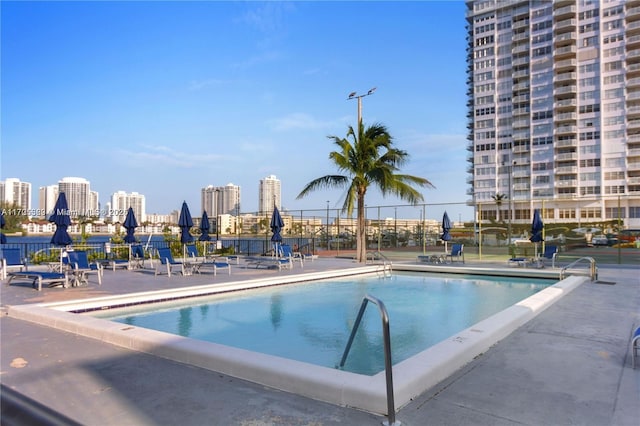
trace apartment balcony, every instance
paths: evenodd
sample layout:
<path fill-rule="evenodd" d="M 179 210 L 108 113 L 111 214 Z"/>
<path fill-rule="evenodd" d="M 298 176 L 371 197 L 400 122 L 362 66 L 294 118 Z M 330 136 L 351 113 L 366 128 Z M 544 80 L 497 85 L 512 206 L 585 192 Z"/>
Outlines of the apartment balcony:
<path fill-rule="evenodd" d="M 626 58 L 624 59 L 628 60 L 626 61 L 640 58 L 640 49 L 635 49 L 627 51 Z"/>
<path fill-rule="evenodd" d="M 518 45 L 515 45 L 512 49 L 511 53 L 514 55 L 521 53 L 528 53 L 529 51 L 529 45 L 527 44 L 522 44 Z"/>
<path fill-rule="evenodd" d="M 512 138 L 514 141 L 519 140 L 529 140 L 530 136 L 530 133 L 527 127 L 527 130 L 514 130 L 512 134 Z"/>
<path fill-rule="evenodd" d="M 640 20 L 640 6 L 636 6 L 627 9 L 625 15 L 625 20 L 627 23 Z"/>
<path fill-rule="evenodd" d="M 513 189 L 516 191 L 529 191 L 530 189 L 530 185 L 527 183 L 518 183 L 520 184 L 515 184 L 513 185 Z"/>
<path fill-rule="evenodd" d="M 513 152 L 516 153 L 526 153 L 530 151 L 530 146 L 528 145 L 519 145 L 513 147 Z"/>
<path fill-rule="evenodd" d="M 515 108 L 512 110 L 512 114 L 514 117 L 516 116 L 523 115 L 527 115 L 527 117 L 530 113 L 530 112 L 529 108 Z"/>
<path fill-rule="evenodd" d="M 575 193 L 556 193 L 554 197 L 554 198 L 559 199 L 573 199 L 578 198 L 578 195 Z"/>
<path fill-rule="evenodd" d="M 558 188 L 577 187 L 578 185 L 578 181 L 577 179 L 573 179 L 571 180 L 556 180 L 554 184 L 555 187 Z"/>
<path fill-rule="evenodd" d="M 512 66 L 516 66 L 525 65 L 529 64 L 530 60 L 529 56 L 525 56 L 527 57 L 524 57 L 512 59 Z"/>
<path fill-rule="evenodd" d="M 577 73 L 575 72 L 564 72 L 562 73 L 556 74 L 554 77 L 554 83 L 562 83 L 566 84 L 577 81 Z"/>
<path fill-rule="evenodd" d="M 635 118 L 640 117 L 640 106 L 638 105 L 628 105 L 627 108 L 626 112 L 627 118 Z"/>
<path fill-rule="evenodd" d="M 512 76 L 515 79 L 529 77 L 529 70 L 527 69 L 523 70 L 522 70 L 514 72 Z"/>
<path fill-rule="evenodd" d="M 626 96 L 626 100 L 640 100 L 640 91 L 629 91 Z"/>
<path fill-rule="evenodd" d="M 578 145 L 578 141 L 576 137 L 574 137 L 567 139 L 555 140 L 554 142 L 554 146 L 556 149 L 565 148 L 577 147 Z"/>
<path fill-rule="evenodd" d="M 631 36 L 626 38 L 625 42 L 625 46 L 628 50 L 629 49 L 633 48 L 640 44 L 640 34 L 638 35 Z"/>
<path fill-rule="evenodd" d="M 564 125 L 562 126 L 557 126 L 554 130 L 554 135 L 558 136 L 565 135 L 572 135 L 577 134 L 578 130 L 578 127 L 574 125 Z"/>
<path fill-rule="evenodd" d="M 626 64 L 626 68 L 627 76 L 631 76 L 632 74 L 636 74 L 640 72 L 640 63 L 634 63 L 632 64 Z"/>
<path fill-rule="evenodd" d="M 554 87 L 553 92 L 554 96 L 557 96 L 569 94 L 577 94 L 577 85 L 568 85 L 564 86 Z"/>
<path fill-rule="evenodd" d="M 640 143 L 640 134 L 628 134 L 626 138 L 627 144 Z"/>
<path fill-rule="evenodd" d="M 567 112 L 563 113 L 559 113 L 554 115 L 554 122 L 558 123 L 561 122 L 572 122 L 570 121 L 576 122 L 577 120 L 578 114 L 574 112 Z"/>
<path fill-rule="evenodd" d="M 575 110 L 577 107 L 577 99 L 573 98 L 557 100 L 554 103 L 554 110 L 557 112 L 561 110 Z"/>
<path fill-rule="evenodd" d="M 514 21 L 512 24 L 512 29 L 514 30 L 522 28 L 528 28 L 530 23 L 529 20 L 530 19 L 520 19 L 522 20 Z"/>
<path fill-rule="evenodd" d="M 574 152 L 572 153 L 557 154 L 553 157 L 555 161 L 577 161 L 578 159 L 578 154 Z"/>
<path fill-rule="evenodd" d="M 517 119 L 512 122 L 512 128 L 529 128 L 530 124 L 530 121 L 527 119 Z"/>
<path fill-rule="evenodd" d="M 627 170 L 630 171 L 640 171 L 640 161 L 629 161 L 627 165 Z"/>
<path fill-rule="evenodd" d="M 520 83 L 515 84 L 511 87 L 514 92 L 519 91 L 528 90 L 530 86 L 528 79 L 527 81 Z"/>
<path fill-rule="evenodd" d="M 530 95 L 528 94 L 524 95 L 520 95 L 513 97 L 512 101 L 513 103 L 528 102 L 530 99 Z"/>
<path fill-rule="evenodd" d="M 530 35 L 529 31 L 525 31 L 514 35 L 512 39 L 512 41 L 516 43 L 522 41 L 529 41 L 530 37 Z"/>
<path fill-rule="evenodd" d="M 568 18 L 570 19 L 566 19 L 560 20 L 555 22 L 553 28 L 554 33 L 562 33 L 573 30 L 574 32 L 576 28 L 578 20 L 573 18 Z"/>
<path fill-rule="evenodd" d="M 578 171 L 578 167 L 572 166 L 564 166 L 560 167 L 556 167 L 554 171 L 555 175 L 576 175 Z"/>
<path fill-rule="evenodd" d="M 513 172 L 512 177 L 515 178 L 522 179 L 526 179 L 531 177 L 529 170 L 518 170 Z M 518 165 L 522 165 L 524 163 L 522 162 L 517 162 Z"/>
<path fill-rule="evenodd" d="M 574 17 L 577 12 L 577 8 L 574 4 L 569 6 L 559 7 L 553 11 L 553 17 L 554 21 L 558 21 L 560 20 L 569 18 Z"/>
<path fill-rule="evenodd" d="M 633 77 L 635 78 L 630 78 L 626 80 L 626 85 L 627 89 L 635 88 L 637 90 L 636 91 L 640 89 L 640 77 Z"/>
<path fill-rule="evenodd" d="M 577 39 L 577 32 L 566 32 L 564 33 L 558 34 L 553 38 L 554 46 L 556 47 L 573 44 Z"/>
<path fill-rule="evenodd" d="M 635 35 L 640 33 L 640 21 L 632 21 L 634 22 L 630 22 L 625 26 L 625 30 L 628 37 L 629 36 Z"/>
<path fill-rule="evenodd" d="M 632 185 L 640 184 L 640 177 L 631 177 L 627 178 L 627 184 Z"/>
<path fill-rule="evenodd" d="M 627 158 L 638 157 L 640 157 L 640 148 L 629 148 L 627 151 Z"/>
<path fill-rule="evenodd" d="M 575 57 L 577 53 L 577 46 L 573 45 L 568 45 L 570 46 L 557 47 L 553 52 L 553 56 L 555 60 L 562 59 L 571 57 Z"/>
<path fill-rule="evenodd" d="M 630 130 L 640 130 L 640 119 L 628 119 L 627 122 L 627 129 Z"/>
<path fill-rule="evenodd" d="M 577 59 L 567 59 L 563 60 L 554 62 L 553 67 L 554 72 L 559 73 L 563 71 L 574 71 L 577 67 L 578 62 Z"/>

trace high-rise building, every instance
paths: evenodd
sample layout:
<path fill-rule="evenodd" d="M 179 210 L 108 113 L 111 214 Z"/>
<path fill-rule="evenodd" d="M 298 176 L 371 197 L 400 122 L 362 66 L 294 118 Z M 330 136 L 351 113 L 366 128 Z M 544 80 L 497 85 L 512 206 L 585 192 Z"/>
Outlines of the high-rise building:
<path fill-rule="evenodd" d="M 134 214 L 139 225 L 146 221 L 146 197 L 136 192 L 127 193 L 124 191 L 118 191 L 112 194 L 108 209 L 105 210 L 105 217 L 108 217 L 114 223 L 118 222 L 122 223 L 125 221 L 129 206 L 133 209 Z"/>
<path fill-rule="evenodd" d="M 68 206 L 72 220 L 78 217 L 95 217 L 99 216 L 98 193 L 90 190 L 90 182 L 84 178 L 76 177 L 63 177 L 58 183 L 58 192 L 64 192 L 67 200 Z"/>
<path fill-rule="evenodd" d="M 48 217 L 53 211 L 58 195 L 58 185 L 51 185 L 47 186 L 39 187 L 39 210 L 40 212 L 39 217 Z"/>
<path fill-rule="evenodd" d="M 0 181 L 0 201 L 6 204 L 24 211 L 26 216 L 33 216 L 31 206 L 31 183 L 23 182 L 16 178 L 8 178 L 4 181 Z"/>
<path fill-rule="evenodd" d="M 271 175 L 260 180 L 259 189 L 259 213 L 262 215 L 272 213 L 274 206 L 281 210 L 281 183 L 279 179 L 277 179 L 275 175 Z"/>
<path fill-rule="evenodd" d="M 208 216 L 212 218 L 219 215 L 228 214 L 236 217 L 240 211 L 240 187 L 229 182 L 226 186 L 217 187 L 210 185 L 201 189 L 201 211 L 206 211 Z"/>
<path fill-rule="evenodd" d="M 602 221 L 623 218 L 626 227 L 640 225 L 640 1 L 566 1 L 467 0 L 468 79 L 469 177 L 471 201 L 476 207 L 481 204 L 482 219 L 507 219 L 522 223 L 529 221 L 533 208 L 544 208 L 544 218 L 558 222 Z"/>

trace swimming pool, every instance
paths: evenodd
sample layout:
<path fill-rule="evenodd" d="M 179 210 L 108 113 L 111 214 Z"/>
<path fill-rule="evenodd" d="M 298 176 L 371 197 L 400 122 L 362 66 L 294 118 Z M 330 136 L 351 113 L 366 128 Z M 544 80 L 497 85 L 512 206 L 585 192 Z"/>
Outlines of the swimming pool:
<path fill-rule="evenodd" d="M 148 305 L 96 312 L 94 316 L 134 326 L 146 328 L 328 367 L 334 367 L 340 360 L 364 295 L 369 294 L 383 301 L 389 313 L 393 362 L 398 363 L 474 324 L 534 294 L 556 281 L 510 277 L 492 277 L 396 272 L 391 277 L 377 274 L 274 287 L 251 291 Z M 384 370 L 384 354 L 380 315 L 376 309 L 367 309 L 344 369 L 354 373 L 372 375 Z"/>
<path fill-rule="evenodd" d="M 206 369 L 285 391 L 338 405 L 352 407 L 379 414 L 387 414 L 386 378 L 383 372 L 371 376 L 349 372 L 204 341 L 74 313 L 113 307 L 140 304 L 249 289 L 375 272 L 379 270 L 379 266 L 370 265 L 318 271 L 306 271 L 294 274 L 275 274 L 255 279 L 244 279 L 234 276 L 210 284 L 105 296 L 48 303 L 9 306 L 6 312 L 9 316 L 99 340 L 103 342 Z M 393 382 L 396 408 L 400 408 L 455 372 L 588 279 L 580 276 L 569 277 L 469 327 L 415 355 L 393 366 Z M 512 268 L 478 267 L 441 267 L 412 264 L 396 264 L 393 270 L 424 271 L 440 271 L 499 276 L 516 274 L 557 279 L 557 272 L 541 270 L 516 270 Z"/>

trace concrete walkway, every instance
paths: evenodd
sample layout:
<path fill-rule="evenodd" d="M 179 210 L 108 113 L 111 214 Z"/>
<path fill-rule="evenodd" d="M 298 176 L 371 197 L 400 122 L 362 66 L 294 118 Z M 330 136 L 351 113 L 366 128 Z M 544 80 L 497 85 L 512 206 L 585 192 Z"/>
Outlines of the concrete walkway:
<path fill-rule="evenodd" d="M 640 368 L 632 370 L 629 343 L 632 330 L 640 325 L 640 267 L 599 266 L 599 283 L 584 284 L 453 375 L 398 411 L 397 419 L 405 425 L 569 425 L 637 425 L 640 418 Z M 356 410 L 331 405 L 271 389 L 217 373 L 105 344 L 99 341 L 44 327 L 2 315 L 0 319 L 1 342 L 0 377 L 2 386 L 34 400 L 78 423 L 93 425 L 379 425 L 385 418 Z M 89 287 L 68 289 L 48 288 L 39 293 L 26 286 L 1 286 L 3 312 L 8 305 L 43 302 L 202 284 L 211 281 L 211 275 L 187 277 L 156 277 L 152 274 L 126 271 L 106 271 L 101 288 L 92 282 Z M 301 269 L 277 271 L 256 270 L 234 267 L 232 277 L 220 273 L 214 281 L 280 274 L 298 273 Z M 304 272 L 358 266 L 349 260 L 320 259 L 305 263 Z M 3 393 L 2 424 L 28 424 L 24 413 L 7 404 L 9 394 L 6 389 Z"/>

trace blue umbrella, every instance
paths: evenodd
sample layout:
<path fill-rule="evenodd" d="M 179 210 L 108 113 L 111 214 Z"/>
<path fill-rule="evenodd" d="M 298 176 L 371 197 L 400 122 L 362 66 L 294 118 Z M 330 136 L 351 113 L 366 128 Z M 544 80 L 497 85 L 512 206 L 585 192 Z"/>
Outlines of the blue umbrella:
<path fill-rule="evenodd" d="M 442 224 L 443 233 L 441 236 L 441 240 L 446 242 L 445 243 L 445 253 L 447 250 L 447 242 L 451 240 L 452 238 L 449 232 L 452 227 L 451 222 L 448 215 L 446 211 L 445 211 L 443 215 Z"/>
<path fill-rule="evenodd" d="M 542 233 L 543 233 L 544 225 L 540 213 L 540 209 L 535 209 L 534 212 L 531 231 L 532 236 L 530 237 L 530 241 L 536 244 L 535 246 L 536 256 L 537 257 L 537 243 L 542 242 L 544 239 Z"/>
<path fill-rule="evenodd" d="M 193 224 L 192 218 L 186 201 L 184 201 L 181 210 L 178 222 L 178 226 L 180 227 L 181 231 L 181 243 L 186 244 L 192 242 L 194 238 L 189 232 L 190 228 L 194 225 Z"/>
<path fill-rule="evenodd" d="M 273 210 L 272 217 L 270 223 L 270 227 L 273 234 L 270 240 L 274 243 L 276 250 L 276 257 L 278 254 L 278 244 L 282 242 L 282 237 L 280 233 L 284 226 L 284 222 L 276 206 L 275 205 Z"/>
<path fill-rule="evenodd" d="M 206 211 L 203 211 L 203 212 L 200 225 L 201 234 L 199 238 L 198 237 L 199 241 L 210 241 L 210 237 L 209 233 L 210 227 L 209 219 Z"/>
<path fill-rule="evenodd" d="M 543 232 L 544 226 L 543 221 L 542 221 L 539 209 L 535 209 L 534 212 L 531 231 L 532 236 L 530 237 L 530 241 L 535 243 L 543 241 L 542 230 Z"/>
<path fill-rule="evenodd" d="M 0 211 L 0 229 L 3 229 L 5 225 L 5 220 L 4 215 L 2 211 Z M 4 244 L 7 242 L 6 237 L 4 234 L 5 233 L 0 233 L 0 244 Z"/>
<path fill-rule="evenodd" d="M 66 197 L 64 192 L 61 192 L 58 197 L 53 212 L 48 220 L 56 225 L 56 229 L 50 243 L 58 246 L 66 246 L 72 244 L 72 240 L 67 231 L 67 228 L 71 225 L 71 221 Z"/>
<path fill-rule="evenodd" d="M 134 237 L 135 230 L 138 226 L 138 224 L 132 207 L 129 207 L 125 220 L 123 225 L 127 232 L 124 238 L 124 242 L 131 244 L 136 242 L 135 235 Z"/>

